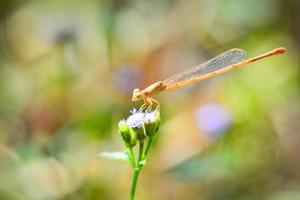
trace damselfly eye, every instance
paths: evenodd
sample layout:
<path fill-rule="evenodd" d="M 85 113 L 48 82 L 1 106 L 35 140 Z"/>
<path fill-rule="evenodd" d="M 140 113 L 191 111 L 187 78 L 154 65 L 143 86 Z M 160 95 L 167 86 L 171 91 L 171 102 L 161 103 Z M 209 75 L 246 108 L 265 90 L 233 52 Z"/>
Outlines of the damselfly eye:
<path fill-rule="evenodd" d="M 133 92 L 132 101 L 136 101 L 140 99 L 141 97 L 140 89 L 136 88 L 138 89 L 134 89 Z"/>
<path fill-rule="evenodd" d="M 136 94 L 140 92 L 140 89 L 137 88 L 133 90 L 133 94 Z"/>

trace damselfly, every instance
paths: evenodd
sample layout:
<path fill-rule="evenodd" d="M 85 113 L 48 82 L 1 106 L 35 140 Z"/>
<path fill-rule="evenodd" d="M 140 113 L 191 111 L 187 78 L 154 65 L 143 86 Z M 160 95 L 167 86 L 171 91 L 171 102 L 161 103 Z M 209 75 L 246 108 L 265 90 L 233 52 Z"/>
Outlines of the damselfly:
<path fill-rule="evenodd" d="M 159 107 L 160 103 L 156 100 L 151 97 L 159 92 L 166 91 L 180 88 L 184 86 L 199 82 L 206 79 L 219 75 L 237 68 L 256 61 L 267 57 L 275 55 L 282 54 L 286 51 L 285 48 L 279 47 L 281 48 L 276 48 L 268 52 L 264 53 L 252 58 L 245 60 L 246 56 L 246 52 L 244 50 L 235 48 L 227 51 L 215 57 L 200 65 L 194 67 L 186 71 L 173 76 L 163 81 L 158 81 L 154 83 L 142 90 L 138 89 L 134 89 L 133 92 L 132 101 L 144 100 L 144 105 L 140 108 L 148 107 L 150 109 L 154 101 Z"/>

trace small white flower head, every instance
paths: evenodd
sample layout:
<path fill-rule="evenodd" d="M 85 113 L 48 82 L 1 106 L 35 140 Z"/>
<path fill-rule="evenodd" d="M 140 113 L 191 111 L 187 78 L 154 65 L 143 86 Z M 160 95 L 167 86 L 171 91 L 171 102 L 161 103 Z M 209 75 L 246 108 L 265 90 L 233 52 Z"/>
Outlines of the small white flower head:
<path fill-rule="evenodd" d="M 118 124 L 126 125 L 128 130 L 136 136 L 136 139 L 140 140 L 144 140 L 147 136 L 151 136 L 155 134 L 157 131 L 159 127 L 160 123 L 160 114 L 159 110 L 149 111 L 151 112 L 146 112 L 134 109 L 130 111 L 131 115 L 125 120 L 121 120 Z M 119 129 L 120 131 L 120 127 L 119 125 Z M 123 139 L 124 141 L 124 138 L 122 135 Z M 126 138 L 128 138 L 128 137 L 124 137 Z"/>
<path fill-rule="evenodd" d="M 153 111 L 148 113 L 147 113 L 144 118 L 144 122 L 147 123 L 154 123 L 156 121 L 157 117 L 157 115 L 158 111 L 156 110 Z"/>
<path fill-rule="evenodd" d="M 126 120 L 127 125 L 132 128 L 141 128 L 144 122 L 144 120 L 146 115 L 147 114 L 141 111 L 139 111 L 134 108 L 130 112 L 131 114 Z"/>

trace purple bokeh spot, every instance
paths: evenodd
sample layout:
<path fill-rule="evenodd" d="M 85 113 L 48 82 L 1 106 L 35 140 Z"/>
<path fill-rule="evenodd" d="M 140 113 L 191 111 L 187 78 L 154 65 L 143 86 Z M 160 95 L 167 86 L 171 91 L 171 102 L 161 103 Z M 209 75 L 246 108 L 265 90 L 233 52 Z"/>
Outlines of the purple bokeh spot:
<path fill-rule="evenodd" d="M 40 20 L 38 25 L 40 32 L 41 37 L 47 42 L 52 43 L 59 43 L 68 41 L 72 41 L 77 39 L 79 34 L 79 24 L 74 19 L 74 15 L 70 14 L 71 15 L 61 16 L 52 16 L 43 18 Z"/>
<path fill-rule="evenodd" d="M 134 89 L 139 87 L 142 81 L 142 73 L 139 69 L 132 65 L 122 65 L 124 66 L 120 66 L 113 74 L 113 81 L 116 87 L 125 94 L 127 95 L 131 95 L 133 90 Z"/>
<path fill-rule="evenodd" d="M 223 133 L 230 127 L 232 120 L 231 114 L 230 113 L 227 109 L 222 106 L 218 104 L 206 104 L 202 106 L 201 106 L 197 109 L 195 117 L 196 117 L 196 122 L 199 129 L 200 129 L 210 137 L 214 138 L 219 136 Z"/>

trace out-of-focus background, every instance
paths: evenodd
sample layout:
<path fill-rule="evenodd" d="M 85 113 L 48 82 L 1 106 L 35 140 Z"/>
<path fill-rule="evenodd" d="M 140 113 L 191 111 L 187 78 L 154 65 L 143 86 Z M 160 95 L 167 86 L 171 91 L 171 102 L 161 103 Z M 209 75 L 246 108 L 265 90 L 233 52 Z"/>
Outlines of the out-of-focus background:
<path fill-rule="evenodd" d="M 300 0 L 191 0 L 163 1 L 113 0 L 91 1 L 73 0 L 64 1 L 54 0 L 1 0 L 0 5 L 0 200 L 116 200 L 127 199 L 132 175 L 128 163 L 106 160 L 97 156 L 100 151 L 124 150 L 117 128 L 118 121 L 129 116 L 129 110 L 140 105 L 131 103 L 131 92 L 136 86 L 140 88 L 201 63 L 231 48 L 237 47 L 245 49 L 251 57 L 280 46 L 288 48 L 286 54 L 266 59 L 229 73 L 176 91 L 166 92 L 156 97 L 162 104 L 162 123 L 157 141 L 150 154 L 150 160 L 142 172 L 137 191 L 138 199 L 149 200 L 158 199 L 181 200 L 212 200 L 237 199 L 292 200 L 300 199 L 300 70 L 299 66 L 300 36 Z"/>

